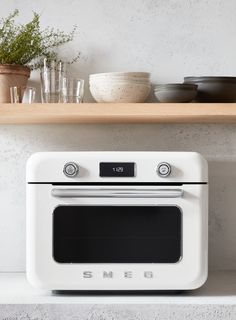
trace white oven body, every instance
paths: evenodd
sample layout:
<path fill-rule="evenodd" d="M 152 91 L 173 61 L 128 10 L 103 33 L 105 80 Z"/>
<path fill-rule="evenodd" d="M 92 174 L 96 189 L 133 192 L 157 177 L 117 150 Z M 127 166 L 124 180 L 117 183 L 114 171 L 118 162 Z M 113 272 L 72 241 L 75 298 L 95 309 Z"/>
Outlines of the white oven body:
<path fill-rule="evenodd" d="M 27 168 L 27 277 L 30 283 L 36 287 L 54 290 L 181 290 L 198 288 L 206 281 L 208 269 L 208 200 L 207 167 L 206 161 L 199 155 L 195 153 L 147 152 L 119 152 L 101 153 L 95 152 L 57 153 L 38 153 L 29 160 Z M 102 212 L 101 208 L 109 208 L 109 214 L 112 220 L 113 208 L 132 208 L 135 215 L 135 208 L 145 208 L 145 215 L 149 215 L 148 207 L 153 208 L 158 212 L 158 208 L 177 208 L 181 217 L 181 257 L 173 263 L 101 263 L 63 263 L 56 261 L 53 252 L 54 222 L 54 211 L 63 206 L 65 213 L 67 208 L 75 208 L 79 212 L 85 207 L 95 209 L 96 221 L 99 222 L 99 216 Z M 98 160 L 106 160 L 113 161 L 118 157 L 119 161 L 132 160 L 137 164 L 137 171 L 135 176 L 140 183 L 129 185 L 134 182 L 131 178 L 118 178 L 118 184 L 111 184 L 111 179 L 107 178 L 102 179 L 96 174 L 86 170 L 87 166 L 96 170 Z M 166 160 L 173 163 L 173 176 L 165 179 L 150 176 L 148 171 L 156 168 L 157 163 Z M 74 184 L 70 184 L 72 179 L 64 177 L 61 169 L 64 163 L 72 159 L 81 165 L 80 175 Z M 190 170 L 181 171 L 183 164 L 189 167 L 190 163 L 183 163 L 184 159 L 190 157 L 192 162 Z M 139 177 L 139 169 L 144 166 L 147 173 Z M 51 176 L 56 168 L 59 173 L 56 178 Z M 185 183 L 174 183 L 177 178 Z M 192 175 L 198 175 L 194 182 Z M 93 220 L 88 222 L 93 225 Z M 90 178 L 93 184 L 89 184 Z M 144 184 L 148 181 L 148 185 Z"/>

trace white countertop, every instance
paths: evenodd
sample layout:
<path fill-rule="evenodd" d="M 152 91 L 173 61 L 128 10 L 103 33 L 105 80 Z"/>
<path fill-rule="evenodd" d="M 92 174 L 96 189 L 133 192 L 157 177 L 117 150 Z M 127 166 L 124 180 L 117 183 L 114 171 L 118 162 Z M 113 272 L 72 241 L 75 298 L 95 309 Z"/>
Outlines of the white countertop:
<path fill-rule="evenodd" d="M 141 295 L 93 295 L 57 294 L 47 291 L 35 289 L 28 284 L 24 273 L 0 273 L 0 304 L 174 304 L 194 304 L 198 305 L 215 304 L 236 304 L 236 271 L 218 271 L 216 272 L 211 272 L 207 283 L 201 288 L 197 290 L 177 294 Z"/>

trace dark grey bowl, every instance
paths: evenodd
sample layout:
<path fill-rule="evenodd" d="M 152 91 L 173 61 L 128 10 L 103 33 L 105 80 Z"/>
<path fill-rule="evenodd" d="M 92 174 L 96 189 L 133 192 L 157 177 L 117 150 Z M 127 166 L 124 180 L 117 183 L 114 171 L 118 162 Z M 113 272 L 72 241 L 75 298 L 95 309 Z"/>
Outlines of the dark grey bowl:
<path fill-rule="evenodd" d="M 154 88 L 154 93 L 159 102 L 166 103 L 185 103 L 193 101 L 195 99 L 197 92 L 197 85 L 191 84 L 165 84 L 161 85 L 155 85 Z"/>
<path fill-rule="evenodd" d="M 229 103 L 236 102 L 236 77 L 223 77 L 215 76 L 217 77 L 209 76 L 211 77 L 206 76 L 202 77 L 184 77 L 184 83 L 189 84 L 194 84 L 198 85 L 198 92 L 195 100 L 198 102 L 208 102 L 212 103 L 223 102 Z"/>

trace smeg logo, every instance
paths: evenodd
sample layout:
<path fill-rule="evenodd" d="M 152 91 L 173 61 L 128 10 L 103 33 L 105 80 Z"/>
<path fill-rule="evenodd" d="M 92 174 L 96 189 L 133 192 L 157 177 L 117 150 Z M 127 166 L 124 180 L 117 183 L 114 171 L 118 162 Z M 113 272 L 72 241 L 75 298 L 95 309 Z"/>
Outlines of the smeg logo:
<path fill-rule="evenodd" d="M 100 277 L 104 279 L 113 279 L 118 278 L 120 274 L 119 275 L 112 271 L 103 271 L 100 273 Z M 125 278 L 130 279 L 135 278 L 134 273 L 133 271 L 124 271 L 122 274 L 122 278 Z M 88 279 L 90 279 L 94 277 L 94 272 L 90 271 L 83 271 L 82 274 L 83 278 Z M 143 274 L 143 278 L 151 279 L 154 278 L 154 274 L 153 271 L 144 271 Z M 97 273 L 96 274 L 97 276 Z"/>

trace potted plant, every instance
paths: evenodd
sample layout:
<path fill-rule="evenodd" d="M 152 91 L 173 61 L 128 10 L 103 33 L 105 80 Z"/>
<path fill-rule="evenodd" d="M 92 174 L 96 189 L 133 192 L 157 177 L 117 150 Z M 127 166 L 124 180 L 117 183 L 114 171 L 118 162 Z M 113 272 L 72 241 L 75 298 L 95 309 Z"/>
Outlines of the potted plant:
<path fill-rule="evenodd" d="M 6 103 L 10 102 L 10 92 L 9 88 L 12 86 L 26 86 L 31 70 L 40 67 L 43 58 L 53 59 L 57 58 L 56 48 L 72 40 L 76 30 L 76 25 L 68 35 L 62 31 L 52 28 L 40 29 L 40 15 L 34 12 L 32 20 L 26 24 L 18 24 L 14 21 L 20 12 L 16 10 L 6 18 L 0 19 L 0 103 Z M 77 59 L 76 57 L 73 61 Z"/>

